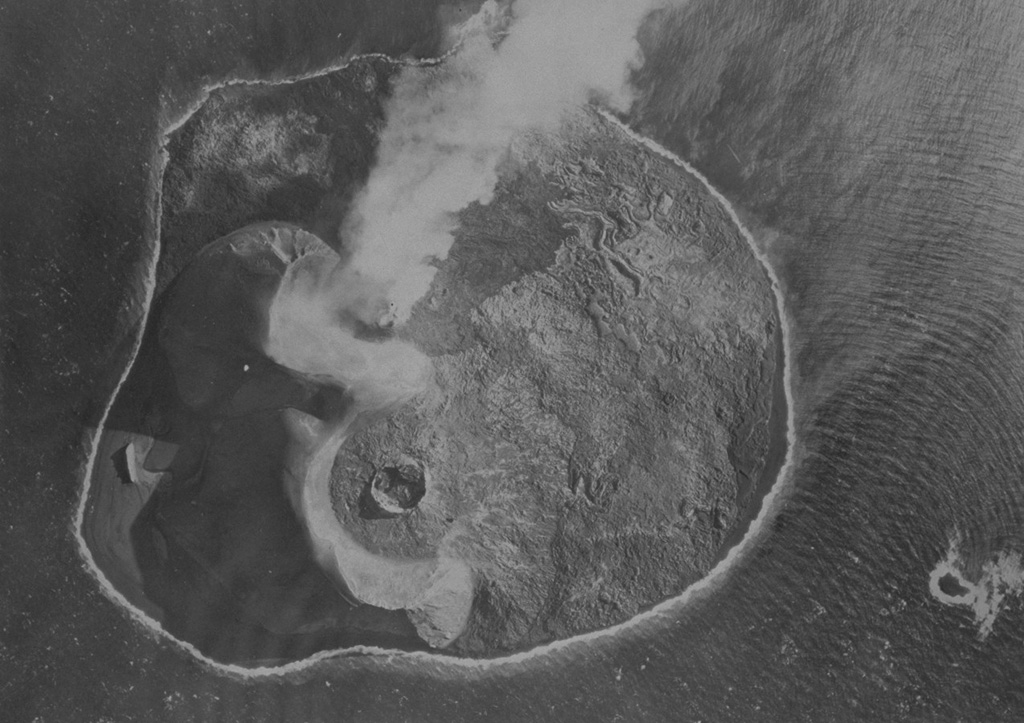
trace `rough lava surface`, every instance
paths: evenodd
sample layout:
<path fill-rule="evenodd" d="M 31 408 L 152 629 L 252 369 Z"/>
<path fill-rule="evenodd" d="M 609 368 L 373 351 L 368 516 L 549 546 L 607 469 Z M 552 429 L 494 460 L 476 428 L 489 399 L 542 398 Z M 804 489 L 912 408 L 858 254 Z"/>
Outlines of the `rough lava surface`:
<path fill-rule="evenodd" d="M 512 151 L 494 201 L 463 213 L 455 247 L 402 333 L 433 359 L 438 385 L 398 412 L 362 430 L 342 445 L 331 476 L 337 519 L 361 544 L 381 555 L 410 559 L 438 556 L 465 561 L 475 573 L 476 599 L 467 630 L 453 645 L 469 655 L 511 650 L 615 624 L 678 592 L 707 572 L 724 534 L 739 516 L 737 474 L 732 462 L 734 431 L 772 382 L 774 301 L 763 269 L 724 212 L 674 164 L 638 146 L 593 113 L 579 113 L 554 137 L 524 137 Z M 425 496 L 408 514 L 382 517 L 367 512 L 366 493 L 376 473 L 414 459 L 430 473 Z M 764 454 L 765 437 L 752 431 L 745 444 Z"/>

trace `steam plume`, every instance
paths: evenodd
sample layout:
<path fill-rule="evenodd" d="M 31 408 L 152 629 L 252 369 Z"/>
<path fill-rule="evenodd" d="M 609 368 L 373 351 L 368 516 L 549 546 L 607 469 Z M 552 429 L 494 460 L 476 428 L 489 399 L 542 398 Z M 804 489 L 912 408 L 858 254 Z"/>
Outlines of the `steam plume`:
<path fill-rule="evenodd" d="M 367 294 L 356 313 L 372 324 L 387 307 L 398 324 L 407 319 L 415 302 L 427 292 L 435 271 L 430 261 L 445 257 L 452 243 L 454 214 L 473 202 L 489 203 L 497 181 L 496 167 L 516 134 L 529 129 L 554 129 L 566 108 L 582 105 L 597 93 L 607 105 L 621 108 L 629 99 L 625 84 L 628 67 L 640 55 L 634 34 L 651 2 L 644 0 L 519 0 L 505 10 L 491 0 L 461 30 L 463 46 L 442 68 L 410 68 L 401 75 L 386 109 L 388 122 L 380 140 L 378 161 L 341 232 L 355 250 L 352 259 L 336 276 L 340 287 L 358 287 Z"/>
<path fill-rule="evenodd" d="M 497 167 L 515 135 L 528 130 L 555 130 L 565 110 L 600 95 L 605 104 L 621 108 L 628 99 L 625 83 L 628 66 L 639 54 L 634 35 L 652 0 L 521 0 L 503 8 L 492 0 L 460 31 L 462 46 L 454 57 L 437 69 L 408 68 L 398 79 L 390 100 L 377 163 L 341 231 L 352 253 L 345 264 L 325 263 L 326 255 L 306 255 L 290 263 L 269 311 L 266 353 L 287 367 L 334 381 L 350 391 L 360 408 L 381 408 L 404 401 L 429 384 L 431 361 L 413 346 L 396 339 L 380 342 L 358 338 L 357 328 L 407 320 L 416 301 L 427 292 L 435 272 L 432 262 L 448 255 L 456 212 L 474 202 L 489 203 L 497 181 Z M 292 462 L 291 496 L 319 560 L 356 596 L 381 607 L 417 609 L 427 641 L 445 646 L 465 625 L 473 595 L 470 569 L 458 560 L 441 560 L 436 564 L 446 573 L 413 588 L 395 569 L 361 550 L 338 526 L 330 507 L 329 464 L 348 431 L 346 419 L 321 423 L 301 418 L 292 427 L 301 449 Z"/>
<path fill-rule="evenodd" d="M 430 373 L 430 361 L 410 345 L 395 340 L 383 343 L 357 339 L 354 328 L 407 321 L 416 301 L 426 293 L 436 270 L 431 263 L 446 256 L 453 242 L 455 214 L 473 202 L 489 203 L 496 185 L 498 165 L 516 134 L 529 130 L 555 130 L 565 110 L 583 104 L 596 95 L 607 105 L 620 109 L 630 100 L 625 81 L 630 64 L 639 58 L 636 30 L 654 0 L 519 0 L 508 6 L 489 0 L 472 19 L 456 30 L 461 48 L 439 68 L 407 68 L 397 80 L 386 108 L 386 126 L 381 135 L 378 161 L 340 231 L 352 252 L 347 262 L 329 270 L 315 264 L 299 264 L 285 278 L 271 306 L 267 354 L 287 367 L 335 379 L 368 407 L 403 401 L 425 385 Z"/>

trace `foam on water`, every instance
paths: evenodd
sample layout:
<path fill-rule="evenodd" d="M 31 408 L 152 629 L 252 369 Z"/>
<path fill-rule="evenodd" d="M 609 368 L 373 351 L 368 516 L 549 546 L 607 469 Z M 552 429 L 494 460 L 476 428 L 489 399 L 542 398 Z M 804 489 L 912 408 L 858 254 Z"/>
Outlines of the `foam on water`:
<path fill-rule="evenodd" d="M 991 632 L 998 616 L 1010 595 L 1020 595 L 1024 590 L 1024 566 L 1020 552 L 1002 551 L 983 566 L 981 575 L 976 582 L 968 579 L 963 572 L 964 566 L 960 551 L 960 541 L 957 535 L 951 539 L 946 557 L 938 562 L 929 577 L 929 591 L 934 598 L 945 605 L 955 605 L 967 607 L 973 611 L 978 630 L 979 639 L 984 640 Z M 942 589 L 941 581 L 947 577 L 953 580 L 964 592 L 954 595 Z"/>

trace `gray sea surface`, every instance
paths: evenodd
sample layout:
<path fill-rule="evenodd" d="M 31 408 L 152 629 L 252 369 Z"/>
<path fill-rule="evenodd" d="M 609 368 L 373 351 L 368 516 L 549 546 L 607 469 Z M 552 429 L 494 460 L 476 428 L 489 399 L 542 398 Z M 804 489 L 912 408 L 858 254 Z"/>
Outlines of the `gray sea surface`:
<path fill-rule="evenodd" d="M 1024 615 L 1018 569 L 1024 546 L 1024 340 L 1019 289 L 1024 254 L 1024 4 L 991 0 L 822 0 L 697 0 L 663 12 L 645 26 L 633 126 L 689 160 L 728 197 L 766 252 L 782 283 L 792 324 L 797 463 L 783 501 L 756 545 L 711 591 L 658 621 L 510 665 L 476 670 L 415 659 L 345 658 L 326 663 L 292 681 L 242 682 L 216 673 L 138 628 L 97 593 L 67 541 L 77 450 L 56 452 L 31 440 L 66 439 L 91 408 L 78 389 L 123 356 L 112 330 L 125 299 L 100 287 L 127 288 L 141 227 L 161 82 L 228 75 L 236 58 L 251 76 L 286 64 L 278 54 L 257 50 L 276 37 L 293 49 L 333 22 L 293 10 L 260 15 L 252 44 L 228 43 L 239 31 L 226 7 L 189 10 L 188 44 L 170 32 L 176 25 L 101 9 L 67 13 L 50 23 L 17 19 L 31 67 L 4 84 L 5 128 L 18 128 L 4 140 L 5 165 L 26 169 L 5 182 L 4 235 L 33 232 L 22 251 L 5 255 L 4 319 L 32 313 L 32 329 L 75 329 L 77 342 L 7 324 L 4 378 L 4 474 L 20 481 L 4 494 L 3 566 L 5 610 L 32 611 L 3 623 L 4 709 L 18 720 L 235 720 L 1008 721 L 1024 719 Z M 930 589 L 931 574 L 948 559 L 964 580 L 990 592 L 975 605 L 947 604 Z M 373 18 L 377 49 L 397 47 L 404 14 Z M 95 245 L 56 246 L 72 226 Z M 196 40 L 208 25 L 219 35 L 212 46 Z M 88 65 L 102 81 L 72 82 Z M 123 256 L 121 276 L 99 274 Z M 130 35 L 128 20 L 149 30 Z M 37 287 L 57 301 L 38 302 Z"/>

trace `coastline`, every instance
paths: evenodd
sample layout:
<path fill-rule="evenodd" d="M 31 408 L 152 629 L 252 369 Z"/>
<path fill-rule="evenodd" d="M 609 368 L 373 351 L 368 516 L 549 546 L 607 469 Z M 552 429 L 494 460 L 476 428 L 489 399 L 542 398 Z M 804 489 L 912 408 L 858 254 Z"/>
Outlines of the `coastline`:
<path fill-rule="evenodd" d="M 777 435 L 787 441 L 784 454 L 771 442 L 769 457 L 754 489 L 757 504 L 744 515 L 743 532 L 734 543 L 727 535 L 709 573 L 677 595 L 622 623 L 504 657 L 477 659 L 456 657 L 434 652 L 406 652 L 363 646 L 326 651 L 280 666 L 252 667 L 221 663 L 204 655 L 191 644 L 168 633 L 157 621 L 125 599 L 99 568 L 81 532 L 101 439 L 108 415 L 133 366 L 141 346 L 142 334 L 151 310 L 161 249 L 160 224 L 163 174 L 167 164 L 167 145 L 171 133 L 185 123 L 215 89 L 237 84 L 266 85 L 285 84 L 334 72 L 365 56 L 351 56 L 341 64 L 293 78 L 272 81 L 230 80 L 203 88 L 184 114 L 168 123 L 157 140 L 150 188 L 152 253 L 145 267 L 145 302 L 139 321 L 138 334 L 121 378 L 109 399 L 99 424 L 87 442 L 91 447 L 83 472 L 80 499 L 72 526 L 84 564 L 108 598 L 120 605 L 137 622 L 163 638 L 177 644 L 216 671 L 245 678 L 283 676 L 308 670 L 323 660 L 375 659 L 388 661 L 425 661 L 442 670 L 491 670 L 515 665 L 651 624 L 676 613 L 700 594 L 708 591 L 726 575 L 764 529 L 764 523 L 777 509 L 777 500 L 792 471 L 795 444 L 791 379 L 791 333 L 786 317 L 781 290 L 775 272 L 728 201 L 693 167 L 654 141 L 637 133 L 606 111 L 600 114 L 627 136 L 674 162 L 703 184 L 728 213 L 768 275 L 775 298 L 781 341 L 776 350 L 784 365 L 776 370 L 770 426 L 773 443 Z M 771 423 L 785 416 L 785 426 Z M 777 404 L 780 389 L 784 405 Z M 422 65 L 441 59 L 418 61 Z"/>
<path fill-rule="evenodd" d="M 769 438 L 763 467 L 756 480 L 746 492 L 746 499 L 742 506 L 743 511 L 730 531 L 725 535 L 714 560 L 715 565 L 722 561 L 736 545 L 740 544 L 761 512 L 766 496 L 778 480 L 789 451 L 789 404 L 784 381 L 787 361 L 780 314 L 776 307 L 776 328 L 773 334 L 775 345 L 775 372 L 772 382 L 771 407 L 767 421 Z"/>

